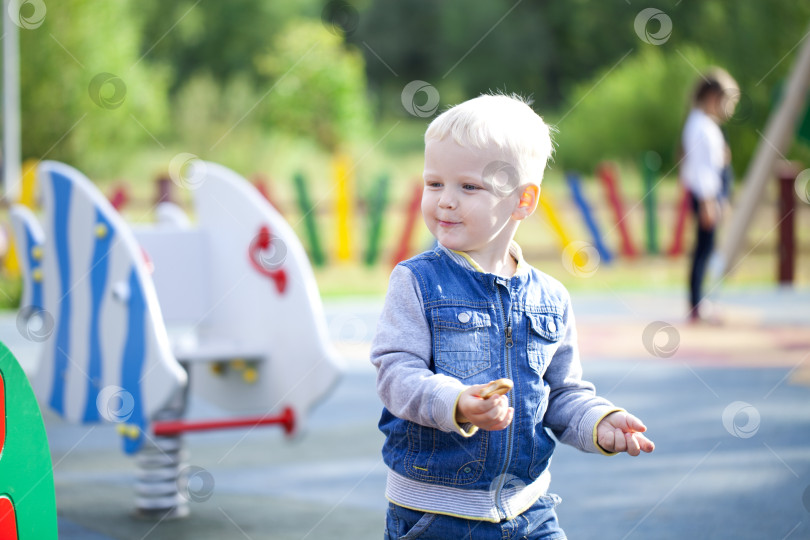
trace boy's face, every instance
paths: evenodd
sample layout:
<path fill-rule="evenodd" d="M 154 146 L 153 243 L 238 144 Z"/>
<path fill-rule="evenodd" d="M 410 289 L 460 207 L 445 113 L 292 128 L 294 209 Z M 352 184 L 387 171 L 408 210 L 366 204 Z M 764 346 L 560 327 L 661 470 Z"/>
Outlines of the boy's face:
<path fill-rule="evenodd" d="M 421 206 L 424 221 L 435 238 L 445 247 L 458 251 L 483 254 L 495 249 L 505 249 L 513 237 L 518 217 L 514 216 L 520 202 L 519 178 L 516 171 L 499 152 L 489 149 L 466 148 L 459 145 L 449 137 L 439 140 L 430 140 L 426 143 L 424 172 L 423 176 L 425 183 Z"/>

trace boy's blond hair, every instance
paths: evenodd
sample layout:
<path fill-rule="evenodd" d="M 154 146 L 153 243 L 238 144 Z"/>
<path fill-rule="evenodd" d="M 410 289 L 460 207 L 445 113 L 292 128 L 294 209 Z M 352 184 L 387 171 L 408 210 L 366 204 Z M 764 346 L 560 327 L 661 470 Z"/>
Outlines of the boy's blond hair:
<path fill-rule="evenodd" d="M 449 135 L 460 146 L 480 149 L 494 148 L 502 152 L 504 161 L 515 168 L 519 176 L 518 185 L 532 184 L 540 187 L 545 167 L 553 149 L 549 126 L 531 109 L 529 101 L 517 95 L 482 95 L 464 102 L 447 110 L 432 121 L 425 134 L 425 142 L 432 140 L 441 140 Z"/>

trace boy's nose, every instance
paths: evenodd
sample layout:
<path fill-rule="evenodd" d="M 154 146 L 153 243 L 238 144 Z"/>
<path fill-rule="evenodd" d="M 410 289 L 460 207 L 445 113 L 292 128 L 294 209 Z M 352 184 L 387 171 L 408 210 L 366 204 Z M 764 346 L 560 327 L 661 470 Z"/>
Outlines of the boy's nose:
<path fill-rule="evenodd" d="M 445 190 L 440 197 L 438 203 L 440 208 L 446 208 L 451 209 L 456 207 L 456 201 L 454 197 Z"/>

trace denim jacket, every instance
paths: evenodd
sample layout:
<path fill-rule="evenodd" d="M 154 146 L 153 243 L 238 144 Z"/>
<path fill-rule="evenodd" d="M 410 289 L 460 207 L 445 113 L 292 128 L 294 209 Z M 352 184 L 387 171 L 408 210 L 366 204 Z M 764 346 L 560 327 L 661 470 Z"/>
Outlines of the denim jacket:
<path fill-rule="evenodd" d="M 470 258 L 440 246 L 400 264 L 392 274 L 388 295 L 372 348 L 372 361 L 378 369 L 378 392 L 385 406 L 378 426 L 386 437 L 382 453 L 389 471 L 386 497 L 396 504 L 413 509 L 480 520 L 499 521 L 515 517 L 531 506 L 538 497 L 546 495 L 550 478 L 548 467 L 555 444 L 547 429 L 561 441 L 588 452 L 600 451 L 594 440 L 595 427 L 601 418 L 618 409 L 606 400 L 596 397 L 593 385 L 582 380 L 570 296 L 560 283 L 523 262 L 515 243 L 512 248 L 519 262 L 517 274 L 508 279 L 477 270 Z M 513 422 L 503 431 L 487 431 L 455 423 L 456 400 L 467 385 L 481 384 L 506 376 L 516 384 L 507 396 L 515 410 Z"/>

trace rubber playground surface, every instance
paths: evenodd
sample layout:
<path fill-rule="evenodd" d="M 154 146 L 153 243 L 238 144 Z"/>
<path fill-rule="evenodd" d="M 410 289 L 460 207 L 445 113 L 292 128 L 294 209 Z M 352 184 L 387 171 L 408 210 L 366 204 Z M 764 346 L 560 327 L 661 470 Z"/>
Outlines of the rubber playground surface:
<path fill-rule="evenodd" d="M 810 291 L 764 289 L 722 292 L 718 300 L 724 323 L 719 326 L 689 326 L 684 323 L 681 292 L 573 294 L 585 377 L 596 384 L 598 392 L 643 418 L 657 447 L 655 453 L 634 458 L 587 455 L 559 444 L 553 460 L 551 489 L 563 498 L 557 514 L 571 539 L 810 539 Z M 271 427 L 186 435 L 187 464 L 203 469 L 188 519 L 142 521 L 133 515 L 135 464 L 121 452 L 114 426 L 74 427 L 43 410 L 53 460 L 60 539 L 380 539 L 383 534 L 385 469 L 380 457 L 382 438 L 376 427 L 381 405 L 374 391 L 374 371 L 366 357 L 382 300 L 326 300 L 326 313 L 332 337 L 346 361 L 346 373 L 332 395 L 313 412 L 307 434 L 293 442 Z M 0 315 L 0 334 L 27 370 L 36 364 L 36 347 L 16 333 L 14 314 Z M 223 413 L 198 400 L 193 400 L 189 417 L 208 418 Z"/>

